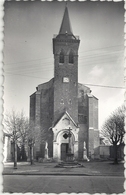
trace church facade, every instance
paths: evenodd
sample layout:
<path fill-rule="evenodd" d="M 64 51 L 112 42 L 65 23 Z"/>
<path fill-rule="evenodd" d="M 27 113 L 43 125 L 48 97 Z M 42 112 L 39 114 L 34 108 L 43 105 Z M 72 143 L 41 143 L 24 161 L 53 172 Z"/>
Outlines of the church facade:
<path fill-rule="evenodd" d="M 31 134 L 34 138 L 34 157 L 35 159 L 47 157 L 48 158 L 52 158 L 57 161 L 65 160 L 69 149 L 71 150 L 71 152 L 76 160 L 82 160 L 85 158 L 99 158 L 99 141 L 98 118 L 98 99 L 92 95 L 90 88 L 82 84 L 78 83 L 78 51 L 80 42 L 79 37 L 75 36 L 72 31 L 69 16 L 68 9 L 66 6 L 60 29 L 59 34 L 53 38 L 54 69 L 54 77 L 49 82 L 41 84 L 36 88 L 36 92 L 30 96 L 30 126 Z"/>

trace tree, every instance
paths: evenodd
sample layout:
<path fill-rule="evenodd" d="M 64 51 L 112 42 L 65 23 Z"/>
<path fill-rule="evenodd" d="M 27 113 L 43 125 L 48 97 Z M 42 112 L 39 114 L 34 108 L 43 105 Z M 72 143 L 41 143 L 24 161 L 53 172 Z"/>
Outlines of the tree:
<path fill-rule="evenodd" d="M 118 162 L 118 146 L 120 146 L 124 141 L 124 132 L 125 134 L 124 125 L 124 120 L 125 114 L 124 116 L 125 108 L 126 107 L 122 106 L 120 107 L 112 113 L 109 117 L 105 122 L 102 128 L 101 133 L 102 137 L 106 140 L 110 142 L 109 143 L 113 145 L 115 154 L 114 161 L 115 164 L 119 163 Z"/>
<path fill-rule="evenodd" d="M 17 145 L 20 148 L 22 148 L 23 153 L 25 149 L 25 145 L 27 141 L 27 134 L 29 127 L 29 123 L 27 117 L 25 117 L 23 111 L 20 113 L 18 113 L 13 110 L 12 111 L 11 113 L 6 113 L 4 119 L 4 130 L 10 135 L 12 142 L 14 145 L 14 167 L 16 170 L 17 166 Z"/>

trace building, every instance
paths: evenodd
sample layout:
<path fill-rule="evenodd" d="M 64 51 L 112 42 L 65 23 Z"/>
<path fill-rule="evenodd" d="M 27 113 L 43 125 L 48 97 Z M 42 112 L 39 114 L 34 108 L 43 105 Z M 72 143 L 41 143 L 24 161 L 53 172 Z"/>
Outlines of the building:
<path fill-rule="evenodd" d="M 3 132 L 3 162 L 11 161 L 12 159 L 12 155 L 11 150 L 12 146 L 11 142 L 11 138 L 10 134 L 9 134 L 5 132 Z"/>
<path fill-rule="evenodd" d="M 103 138 L 100 138 L 100 143 L 99 150 L 100 158 L 103 159 L 114 159 L 116 154 L 115 151 L 115 147 L 111 144 L 109 144 L 111 143 Z M 117 145 L 117 156 L 119 160 L 124 160 L 124 143 L 119 144 L 121 145 Z"/>
<path fill-rule="evenodd" d="M 82 84 L 78 83 L 78 51 L 80 42 L 79 37 L 73 34 L 71 26 L 69 17 L 68 8 L 65 6 L 65 10 L 59 33 L 58 35 L 53 38 L 54 69 L 54 77 L 49 82 L 38 85 L 36 89 L 37 91 L 30 96 L 30 120 L 31 136 L 34 137 L 34 157 L 35 159 L 47 157 L 52 158 L 57 161 L 65 160 L 69 149 L 69 147 L 75 159 L 83 160 L 85 157 L 94 158 L 99 158 L 99 142 L 98 119 L 98 99 L 91 94 L 91 90 L 86 86 Z"/>
<path fill-rule="evenodd" d="M 7 133 L 9 132 L 3 131 L 3 162 L 10 162 L 14 161 L 14 141 L 13 143 L 12 138 L 11 134 Z M 17 144 L 17 161 L 20 161 L 25 159 L 21 159 L 21 150 Z"/>

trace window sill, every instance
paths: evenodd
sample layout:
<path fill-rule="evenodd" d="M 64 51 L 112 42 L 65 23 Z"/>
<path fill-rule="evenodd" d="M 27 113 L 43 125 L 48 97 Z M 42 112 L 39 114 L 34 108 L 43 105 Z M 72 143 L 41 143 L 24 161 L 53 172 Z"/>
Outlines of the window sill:
<path fill-rule="evenodd" d="M 74 63 L 68 63 L 68 65 L 74 65 Z"/>

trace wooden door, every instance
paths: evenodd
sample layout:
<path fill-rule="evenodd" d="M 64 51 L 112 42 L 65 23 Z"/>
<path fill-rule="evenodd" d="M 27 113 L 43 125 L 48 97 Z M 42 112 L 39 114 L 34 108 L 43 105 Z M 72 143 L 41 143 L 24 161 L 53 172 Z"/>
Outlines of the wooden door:
<path fill-rule="evenodd" d="M 68 148 L 68 143 L 62 143 L 61 146 L 61 160 L 65 161 L 66 160 L 66 156 Z"/>

